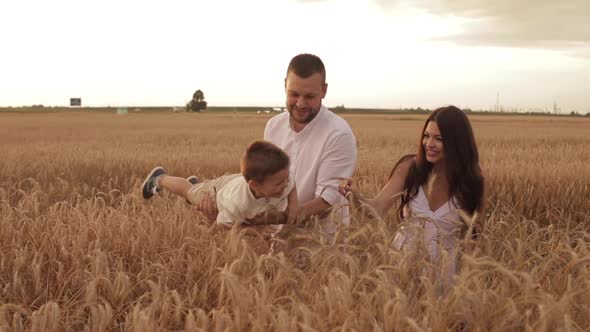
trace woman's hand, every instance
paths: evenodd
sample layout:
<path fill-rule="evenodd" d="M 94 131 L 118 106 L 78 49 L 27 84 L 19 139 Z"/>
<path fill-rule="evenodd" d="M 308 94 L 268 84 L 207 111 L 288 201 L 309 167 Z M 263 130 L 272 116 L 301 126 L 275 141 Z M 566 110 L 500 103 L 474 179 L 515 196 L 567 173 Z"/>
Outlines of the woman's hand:
<path fill-rule="evenodd" d="M 349 198 L 352 194 L 352 198 L 356 201 L 360 201 L 362 197 L 355 183 L 352 178 L 339 178 L 340 182 L 339 189 L 338 188 L 339 193 L 347 198 Z"/>
<path fill-rule="evenodd" d="M 358 188 L 352 178 L 340 178 L 339 192 L 348 199 L 352 201 L 353 205 L 354 206 L 363 210 L 363 212 L 370 218 L 374 218 L 379 219 L 382 217 L 375 208 L 375 201 L 373 200 L 364 198 L 361 194 Z"/>
<path fill-rule="evenodd" d="M 350 178 L 340 178 L 339 193 L 344 196 L 346 196 L 350 191 L 352 184 L 352 179 Z"/>

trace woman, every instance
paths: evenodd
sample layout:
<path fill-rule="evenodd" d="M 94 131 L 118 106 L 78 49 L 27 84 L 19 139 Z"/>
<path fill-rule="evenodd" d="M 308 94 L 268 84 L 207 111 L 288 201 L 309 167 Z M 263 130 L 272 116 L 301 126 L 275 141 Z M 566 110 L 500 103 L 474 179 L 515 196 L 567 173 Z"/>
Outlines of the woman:
<path fill-rule="evenodd" d="M 354 187 L 350 179 L 341 184 L 340 192 L 345 195 L 351 192 L 354 200 L 367 204 L 381 219 L 401 196 L 401 202 L 397 212 L 403 223 L 393 242 L 394 249 L 415 251 L 421 248 L 425 249 L 431 262 L 437 265 L 443 261 L 441 258 L 443 250 L 449 253 L 443 267 L 449 277 L 455 273 L 459 241 L 465 233 L 474 220 L 471 216 L 481 216 L 484 206 L 484 179 L 479 164 L 478 152 L 470 122 L 464 112 L 453 105 L 437 109 L 431 113 L 423 128 L 417 154 L 404 156 L 395 165 L 385 186 L 374 199 L 364 199 Z"/>

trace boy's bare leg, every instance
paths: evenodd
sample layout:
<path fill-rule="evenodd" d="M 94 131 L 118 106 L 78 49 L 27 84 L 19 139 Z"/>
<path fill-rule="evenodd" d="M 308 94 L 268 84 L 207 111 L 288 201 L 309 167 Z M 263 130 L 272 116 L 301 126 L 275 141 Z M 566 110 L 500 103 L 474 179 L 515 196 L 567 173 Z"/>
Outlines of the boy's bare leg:
<path fill-rule="evenodd" d="M 188 180 L 184 178 L 166 175 L 161 175 L 157 181 L 157 186 L 162 189 L 165 189 L 169 191 L 186 199 L 188 199 L 188 193 L 192 186 L 193 186 Z"/>

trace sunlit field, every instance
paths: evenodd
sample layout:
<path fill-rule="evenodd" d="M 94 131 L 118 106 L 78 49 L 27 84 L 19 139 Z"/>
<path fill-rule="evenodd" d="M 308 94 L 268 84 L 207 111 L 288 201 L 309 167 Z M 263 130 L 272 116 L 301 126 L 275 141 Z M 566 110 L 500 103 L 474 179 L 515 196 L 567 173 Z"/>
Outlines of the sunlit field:
<path fill-rule="evenodd" d="M 452 288 L 442 293 L 435 284 L 424 256 L 406 256 L 391 249 L 392 238 L 399 225 L 393 210 L 384 221 L 369 220 L 356 210 L 350 230 L 339 232 L 331 245 L 309 227 L 281 250 L 268 254 L 268 244 L 253 232 L 218 230 L 181 199 L 165 194 L 145 202 L 140 194 L 140 184 L 153 166 L 162 165 L 172 175 L 208 178 L 239 170 L 239 159 L 249 142 L 261 137 L 268 114 L 237 114 L 133 113 L 128 114 L 54 113 L 0 113 L 0 331 L 159 331 L 166 330 L 241 331 L 328 331 L 515 330 L 519 331 L 590 330 L 590 118 L 471 116 L 488 185 L 487 212 L 480 236 L 463 244 L 462 266 Z M 425 115 L 345 115 L 357 136 L 360 150 L 356 179 L 368 197 L 377 193 L 398 158 L 416 150 Z"/>

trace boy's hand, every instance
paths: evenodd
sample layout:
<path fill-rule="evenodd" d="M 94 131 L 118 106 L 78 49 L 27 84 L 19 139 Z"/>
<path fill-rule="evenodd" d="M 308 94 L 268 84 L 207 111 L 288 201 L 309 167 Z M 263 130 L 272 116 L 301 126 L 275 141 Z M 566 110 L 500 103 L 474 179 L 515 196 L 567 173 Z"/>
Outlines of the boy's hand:
<path fill-rule="evenodd" d="M 194 205 L 194 209 L 204 214 L 207 219 L 212 222 L 216 222 L 218 212 L 215 195 L 211 194 L 207 194 L 207 195 Z"/>

